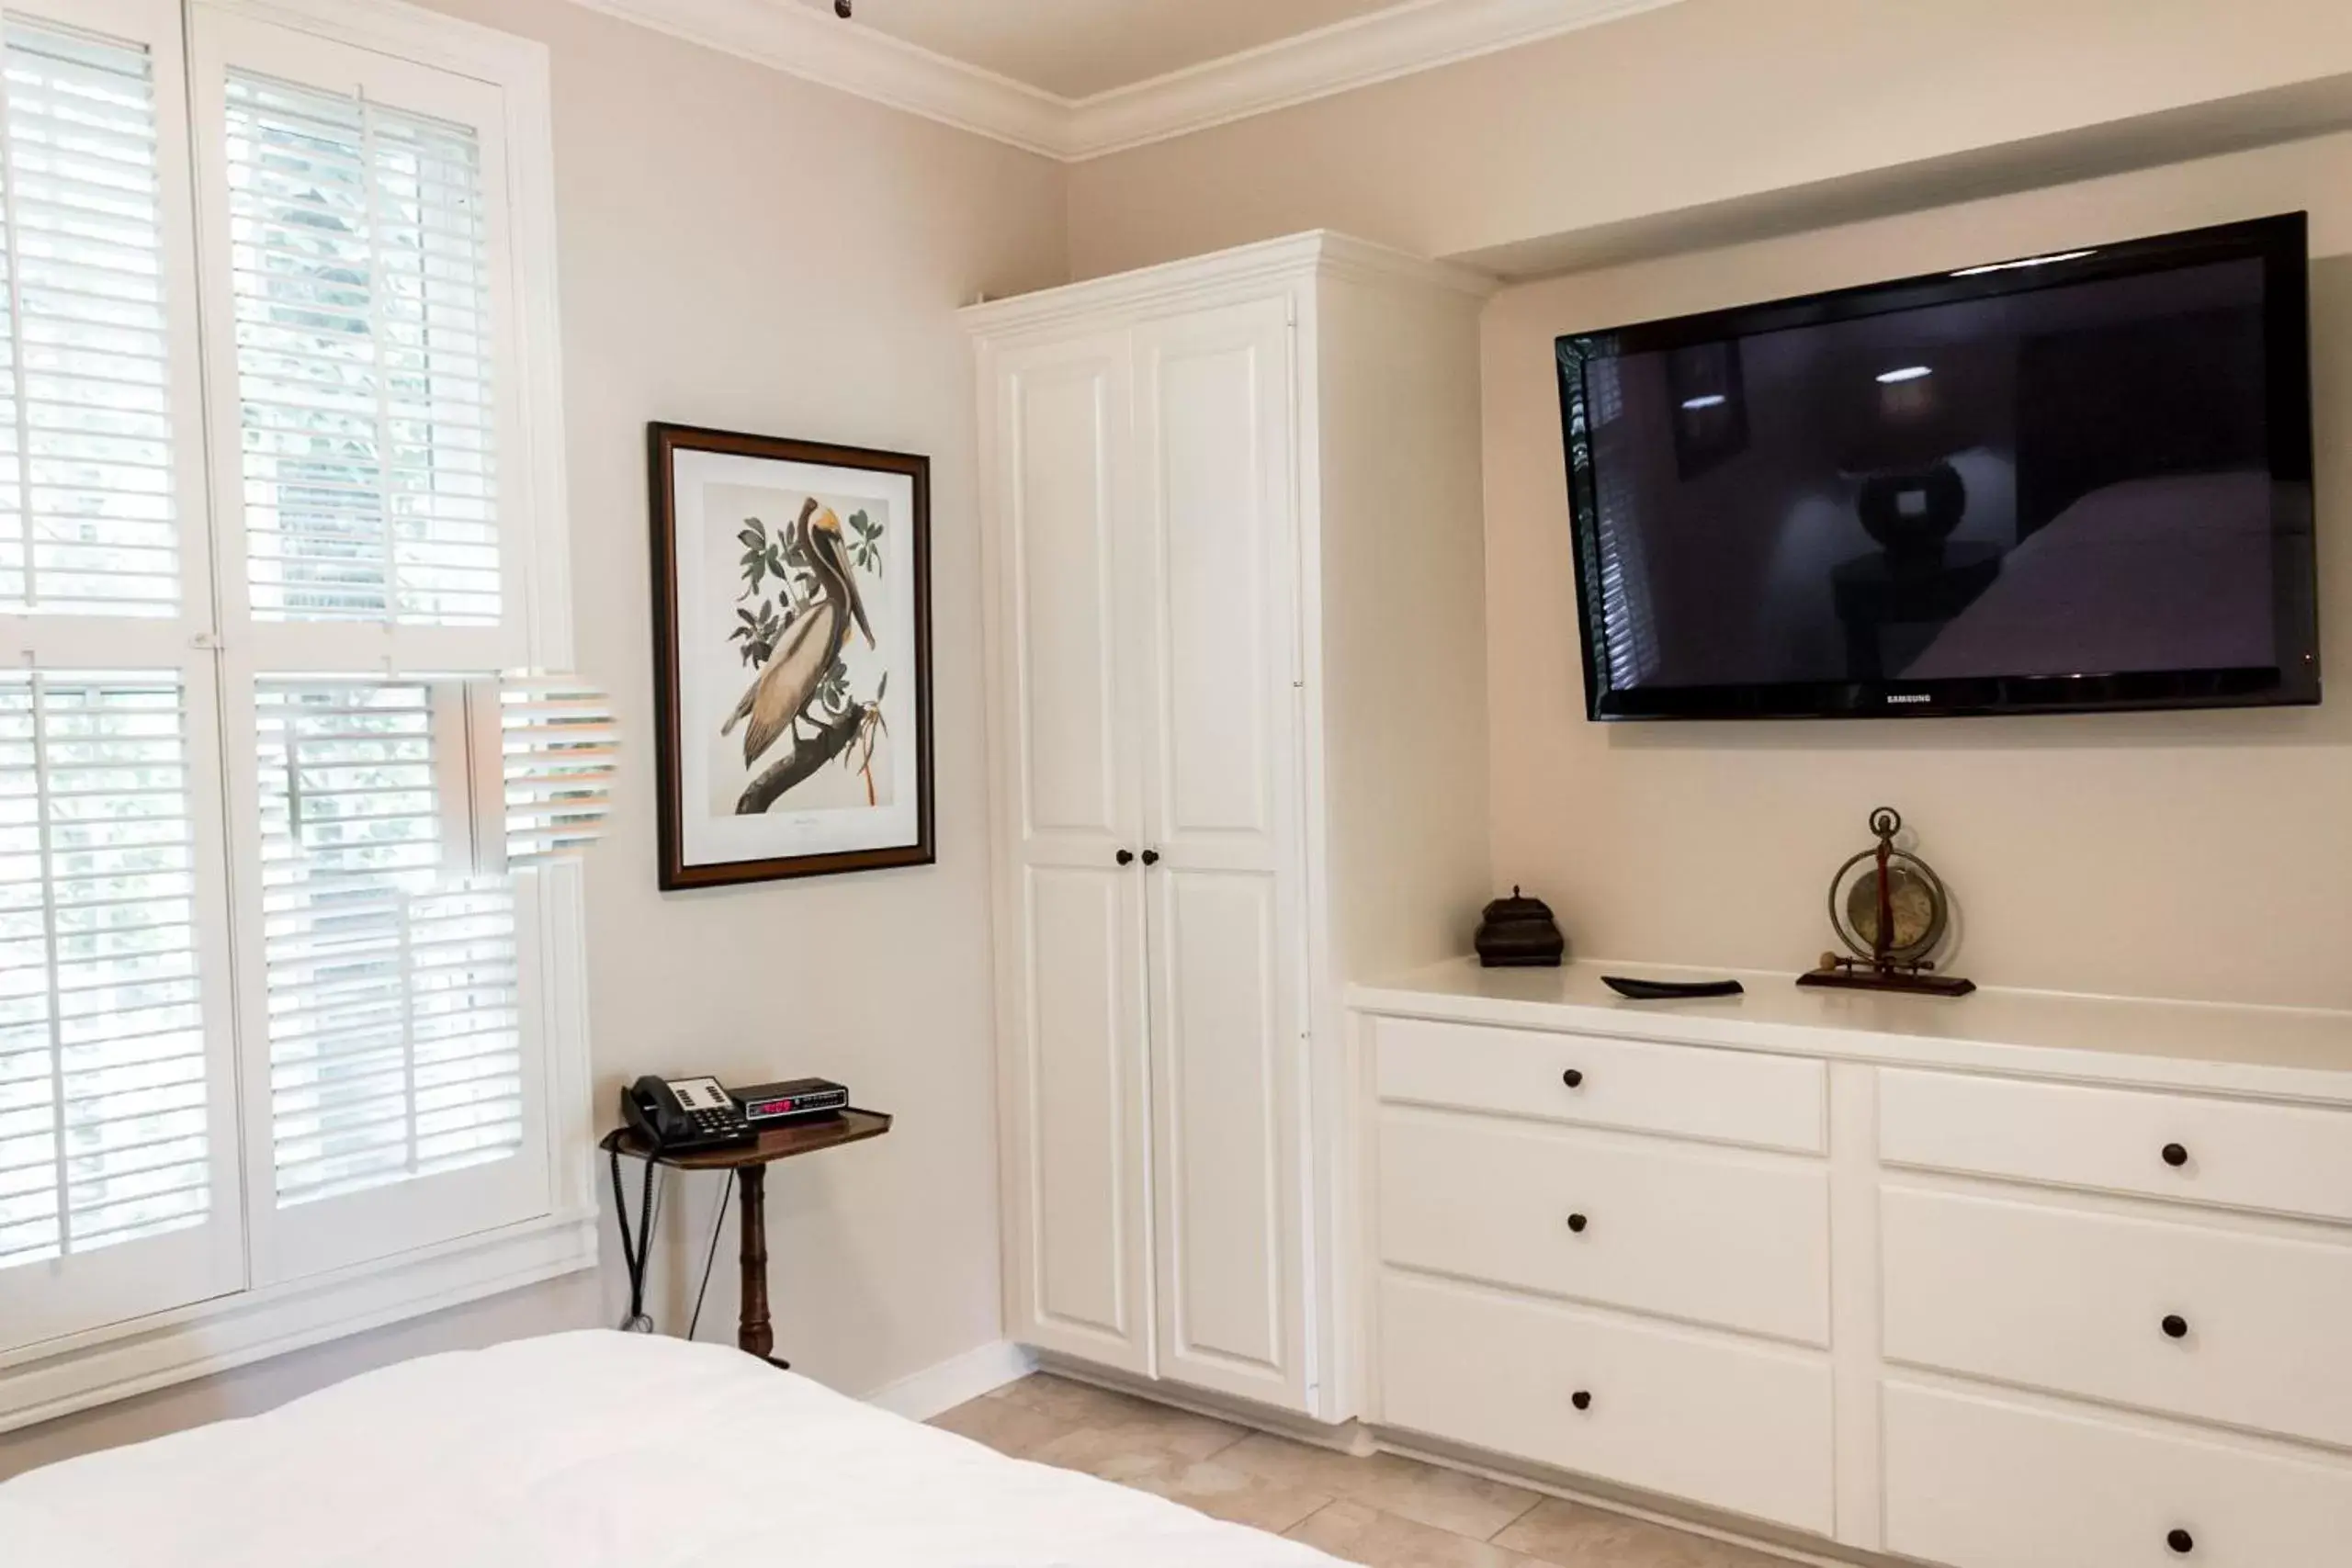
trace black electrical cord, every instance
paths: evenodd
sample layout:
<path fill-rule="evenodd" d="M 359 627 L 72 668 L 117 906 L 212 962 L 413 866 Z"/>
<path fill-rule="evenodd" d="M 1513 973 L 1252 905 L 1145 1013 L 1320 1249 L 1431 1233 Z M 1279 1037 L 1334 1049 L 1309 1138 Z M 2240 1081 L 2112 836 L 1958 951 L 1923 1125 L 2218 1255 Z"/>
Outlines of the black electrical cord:
<path fill-rule="evenodd" d="M 651 1333 L 655 1325 L 644 1309 L 650 1250 L 658 1223 L 660 1205 L 657 1191 L 657 1163 L 650 1158 L 643 1163 L 639 1226 L 633 1236 L 620 1167 L 618 1148 L 610 1151 L 610 1170 L 617 1221 L 630 1289 L 628 1315 L 620 1326 L 628 1332 Z"/>
<path fill-rule="evenodd" d="M 701 1283 L 698 1290 L 687 1336 L 689 1341 L 694 1339 L 713 1269 L 717 1248 L 731 1200 L 735 1184 L 732 1179 L 722 1179 L 722 1201 L 715 1219 Z"/>

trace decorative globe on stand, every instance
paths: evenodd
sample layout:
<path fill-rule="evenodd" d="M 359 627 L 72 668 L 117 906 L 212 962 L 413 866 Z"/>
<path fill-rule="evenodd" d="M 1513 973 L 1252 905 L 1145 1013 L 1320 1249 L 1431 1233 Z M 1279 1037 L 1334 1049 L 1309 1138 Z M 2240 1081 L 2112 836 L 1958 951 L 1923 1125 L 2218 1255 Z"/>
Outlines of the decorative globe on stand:
<path fill-rule="evenodd" d="M 1832 928 L 1852 957 L 1824 953 L 1821 967 L 1799 978 L 1800 985 L 1962 995 L 1975 988 L 1966 978 L 1935 974 L 1933 956 L 1950 931 L 1950 898 L 1939 877 L 1917 854 L 1894 846 L 1904 822 L 1898 811 L 1884 807 L 1872 811 L 1869 824 L 1879 843 L 1848 859 L 1833 878 L 1827 901 Z"/>

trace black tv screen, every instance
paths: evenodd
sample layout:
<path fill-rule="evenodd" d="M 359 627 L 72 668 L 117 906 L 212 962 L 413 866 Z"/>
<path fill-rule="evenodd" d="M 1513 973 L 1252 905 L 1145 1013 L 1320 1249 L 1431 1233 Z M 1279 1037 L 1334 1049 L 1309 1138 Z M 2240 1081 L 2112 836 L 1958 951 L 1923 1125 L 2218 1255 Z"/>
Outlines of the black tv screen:
<path fill-rule="evenodd" d="M 2308 703 L 2318 701 L 2305 219 L 2296 214 L 1558 339 L 1589 712 L 1595 719 L 1941 714 Z"/>

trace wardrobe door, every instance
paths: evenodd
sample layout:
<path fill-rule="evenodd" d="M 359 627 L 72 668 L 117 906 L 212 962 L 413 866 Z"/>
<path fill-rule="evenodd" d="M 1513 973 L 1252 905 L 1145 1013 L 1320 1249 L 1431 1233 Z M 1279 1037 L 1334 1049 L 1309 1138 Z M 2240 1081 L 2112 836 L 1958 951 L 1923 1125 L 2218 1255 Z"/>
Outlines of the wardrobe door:
<path fill-rule="evenodd" d="M 1284 298 L 1151 322 L 1136 332 L 1136 542 L 1148 552 L 1145 609 L 1136 626 L 1151 680 L 1142 742 L 1149 976 L 1153 1067 L 1154 1211 L 1159 1375 L 1218 1392 L 1305 1408 L 1301 1082 L 1305 1048 L 1302 897 L 1304 860 L 1296 686 L 1298 581 L 1292 332 Z"/>
<path fill-rule="evenodd" d="M 994 473 L 992 695 L 998 767 L 1001 986 L 1005 1103 L 1008 1305 L 1013 1338 L 1135 1373 L 1151 1371 L 1146 1033 L 1136 705 L 1139 686 L 1123 639 L 1135 570 L 1120 537 L 1130 437 L 1131 365 L 1127 334 L 1121 333 L 996 353 L 989 376 Z"/>

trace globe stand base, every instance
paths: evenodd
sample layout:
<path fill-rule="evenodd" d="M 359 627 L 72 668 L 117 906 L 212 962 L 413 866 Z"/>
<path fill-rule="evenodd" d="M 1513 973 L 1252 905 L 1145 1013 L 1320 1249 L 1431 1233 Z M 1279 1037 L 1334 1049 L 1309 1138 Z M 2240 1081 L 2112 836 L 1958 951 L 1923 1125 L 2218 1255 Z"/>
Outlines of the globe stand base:
<path fill-rule="evenodd" d="M 1973 982 L 1960 976 L 1937 974 L 1923 966 L 1839 958 L 1825 953 L 1822 966 L 1800 976 L 1795 983 L 1801 987 L 1856 989 L 1954 997 L 1966 995 L 1977 989 Z"/>

